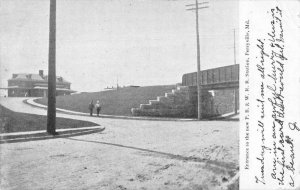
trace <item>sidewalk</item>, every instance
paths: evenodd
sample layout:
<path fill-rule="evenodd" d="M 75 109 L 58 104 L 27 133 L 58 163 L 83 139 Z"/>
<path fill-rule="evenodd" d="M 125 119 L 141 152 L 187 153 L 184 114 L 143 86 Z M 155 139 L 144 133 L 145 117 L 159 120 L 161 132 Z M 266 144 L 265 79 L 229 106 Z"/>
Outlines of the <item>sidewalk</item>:
<path fill-rule="evenodd" d="M 108 119 L 138 120 L 163 121 L 198 121 L 195 119 L 185 119 L 167 118 L 139 117 L 121 116 L 107 115 L 101 114 L 100 117 L 91 117 L 88 113 L 78 112 L 57 108 L 57 117 L 62 117 L 62 118 L 82 120 L 92 122 L 101 125 L 105 123 L 110 122 L 110 120 L 105 121 L 103 118 Z M 1 105 L 2 105 L 13 111 L 32 114 L 42 115 L 46 115 L 47 106 L 34 102 L 34 98 L 4 98 L 6 99 L 1 98 L 0 101 Z M 46 136 L 50 138 L 54 136 L 49 135 L 44 131 L 30 131 L 28 132 L 6 133 L 0 134 L 0 143 L 11 142 L 22 140 L 29 140 L 37 138 L 39 136 L 44 138 Z M 56 129 L 60 134 L 64 134 L 68 133 L 71 134 L 77 131 L 76 133 L 82 132 L 82 134 L 88 130 L 104 130 L 104 127 L 90 127 L 86 128 L 64 129 Z M 234 115 L 235 119 L 227 119 L 234 113 L 230 113 L 214 118 L 216 120 L 226 120 L 231 121 L 238 120 L 238 115 Z M 8 139 L 13 139 L 11 141 Z"/>
<path fill-rule="evenodd" d="M 191 118 L 173 118 L 155 117 L 146 117 L 124 116 L 112 115 L 100 114 L 100 117 L 103 118 L 107 118 L 124 119 L 143 120 L 148 120 L 167 121 L 197 121 L 197 119 Z M 233 111 L 232 113 L 228 113 L 217 117 L 212 119 L 216 119 L 218 120 L 223 118 L 225 120 L 239 120 L 239 115 L 233 115 Z M 89 113 L 79 112 L 69 110 L 58 108 L 55 109 L 60 112 L 69 114 L 85 116 L 89 116 Z M 25 102 L 32 106 L 38 107 L 40 108 L 47 109 L 47 106 L 37 103 L 34 100 L 39 98 L 35 98 L 33 99 L 26 99 Z M 232 115 L 234 116 L 232 117 L 228 117 Z"/>
<path fill-rule="evenodd" d="M 194 121 L 197 119 L 185 118 L 173 118 L 155 117 L 144 117 L 126 116 L 112 115 L 100 114 L 99 116 L 102 118 L 110 118 L 121 119 L 125 119 L 144 120 L 150 120 L 167 121 Z M 89 113 L 79 112 L 69 110 L 58 108 L 55 109 L 60 112 L 69 114 L 86 116 L 90 116 Z M 47 109 L 47 106 L 37 103 L 34 100 L 39 98 L 34 98 L 32 99 L 26 99 L 25 102 L 32 106 L 38 107 L 40 108 Z"/>
<path fill-rule="evenodd" d="M 85 135 L 103 131 L 105 130 L 105 127 L 96 126 L 94 127 L 89 127 L 75 128 L 61 129 L 57 129 L 56 132 L 60 135 L 51 135 L 46 132 L 46 130 L 33 131 L 23 132 L 5 133 L 1 133 L 0 136 L 0 144 L 7 143 L 25 142 L 38 140 L 42 140 L 58 138 L 75 137 L 73 136 Z"/>
<path fill-rule="evenodd" d="M 49 135 L 46 131 L 46 124 L 41 122 L 41 125 L 45 125 L 45 130 L 34 131 L 22 132 L 4 133 L 0 133 L 0 144 L 5 143 L 20 142 L 38 140 L 42 140 L 70 136 L 74 136 L 88 134 L 95 132 L 103 131 L 106 127 L 101 126 L 100 122 L 99 118 L 84 116 L 66 114 L 62 113 L 57 113 L 56 116 L 62 118 L 79 120 L 91 122 L 95 124 L 94 126 L 76 128 L 58 129 L 55 130 L 60 134 L 57 136 Z M 39 107 L 33 107 L 29 105 L 24 103 L 25 98 L 0 98 L 0 104 L 8 109 L 13 110 L 11 111 L 18 112 L 28 114 L 41 115 L 46 116 L 47 114 L 46 110 Z"/>

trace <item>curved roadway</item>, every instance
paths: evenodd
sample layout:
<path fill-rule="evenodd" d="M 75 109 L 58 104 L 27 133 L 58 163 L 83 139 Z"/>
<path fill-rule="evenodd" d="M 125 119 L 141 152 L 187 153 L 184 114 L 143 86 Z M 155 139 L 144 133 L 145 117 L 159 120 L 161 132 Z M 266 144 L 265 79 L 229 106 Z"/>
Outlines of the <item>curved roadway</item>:
<path fill-rule="evenodd" d="M 106 128 L 103 132 L 68 138 L 61 138 L 39 141 L 31 141 L 19 143 L 0 144 L 1 160 L 1 189 L 142 189 L 182 189 L 186 188 L 193 189 L 205 188 L 214 189 L 220 189 L 223 183 L 229 181 L 238 173 L 238 146 L 239 122 L 229 121 L 156 121 L 102 118 L 56 113 L 58 117 L 90 121 L 98 124 Z M 0 104 L 16 112 L 46 115 L 46 110 L 33 107 L 24 103 L 22 98 L 1 98 Z"/>

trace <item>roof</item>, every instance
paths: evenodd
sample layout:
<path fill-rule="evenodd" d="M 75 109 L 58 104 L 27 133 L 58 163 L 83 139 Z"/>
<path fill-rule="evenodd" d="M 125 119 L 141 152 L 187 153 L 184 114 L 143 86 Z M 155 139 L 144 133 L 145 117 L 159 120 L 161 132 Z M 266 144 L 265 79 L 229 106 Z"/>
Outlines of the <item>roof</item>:
<path fill-rule="evenodd" d="M 47 82 L 48 80 L 48 76 L 44 76 L 43 78 L 38 74 L 22 73 L 16 73 L 18 74 L 13 74 L 14 77 L 8 80 L 28 81 L 33 80 L 43 82 Z M 60 76 L 55 77 L 57 78 L 56 82 L 59 83 L 71 83 L 69 82 L 62 77 Z"/>
<path fill-rule="evenodd" d="M 15 78 L 12 79 L 22 79 L 37 80 L 44 80 L 40 75 L 36 74 L 21 73 L 18 74 L 17 73 Z"/>
<path fill-rule="evenodd" d="M 1 87 L 0 89 L 32 89 L 29 87 L 24 87 L 20 86 L 22 87 L 18 86 L 9 86 L 7 87 Z"/>
<path fill-rule="evenodd" d="M 64 88 L 56 88 L 56 91 L 60 91 L 71 92 L 77 92 L 75 91 L 70 89 Z M 34 89 L 43 89 L 48 90 L 48 87 L 47 87 L 38 86 L 34 87 Z"/>

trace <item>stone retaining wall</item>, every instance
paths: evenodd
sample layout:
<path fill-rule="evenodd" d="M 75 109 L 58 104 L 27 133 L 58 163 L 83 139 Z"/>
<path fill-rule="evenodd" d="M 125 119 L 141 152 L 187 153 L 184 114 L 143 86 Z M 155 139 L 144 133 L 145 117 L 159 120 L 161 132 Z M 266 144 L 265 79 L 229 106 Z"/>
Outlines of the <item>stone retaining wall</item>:
<path fill-rule="evenodd" d="M 180 86 L 170 92 L 165 94 L 165 96 L 160 96 L 155 100 L 150 100 L 148 104 L 141 104 L 139 108 L 131 108 L 132 115 L 137 116 L 144 116 L 167 117 L 194 118 L 197 117 L 197 87 L 193 86 Z M 202 117 L 207 118 L 224 114 L 229 113 L 234 111 L 234 90 L 230 89 L 224 90 L 217 90 L 209 91 L 202 89 Z"/>

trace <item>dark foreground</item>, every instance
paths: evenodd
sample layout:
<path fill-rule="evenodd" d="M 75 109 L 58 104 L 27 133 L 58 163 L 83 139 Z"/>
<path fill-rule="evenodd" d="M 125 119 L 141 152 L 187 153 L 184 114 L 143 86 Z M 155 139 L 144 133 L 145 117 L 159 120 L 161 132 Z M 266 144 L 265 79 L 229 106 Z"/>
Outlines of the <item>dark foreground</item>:
<path fill-rule="evenodd" d="M 0 128 L 0 133 L 22 132 L 27 131 L 46 130 L 47 117 L 38 115 L 21 113 L 14 112 L 0 105 L 0 119 L 1 123 Z M 56 125 L 57 129 L 63 129 L 72 128 L 85 127 L 95 126 L 99 125 L 91 122 L 69 119 L 61 118 L 57 118 L 56 122 L 57 124 Z"/>

